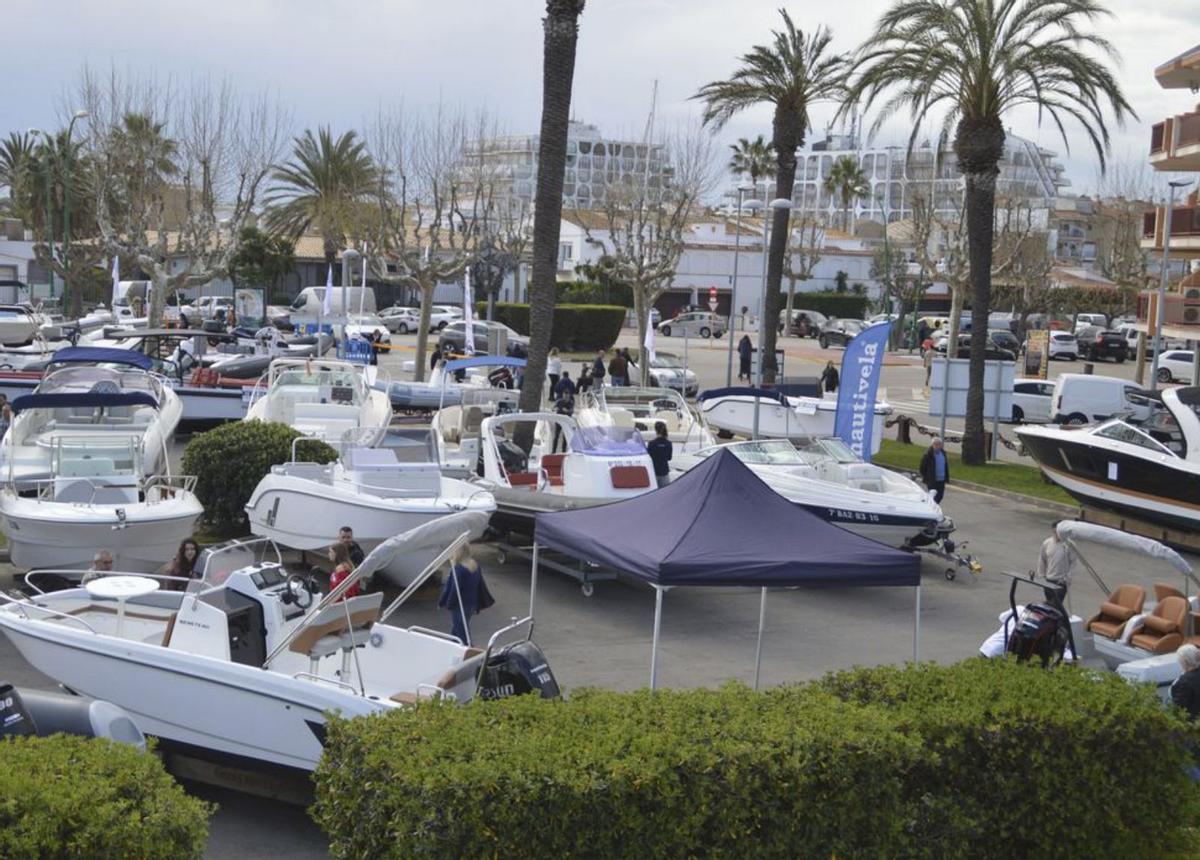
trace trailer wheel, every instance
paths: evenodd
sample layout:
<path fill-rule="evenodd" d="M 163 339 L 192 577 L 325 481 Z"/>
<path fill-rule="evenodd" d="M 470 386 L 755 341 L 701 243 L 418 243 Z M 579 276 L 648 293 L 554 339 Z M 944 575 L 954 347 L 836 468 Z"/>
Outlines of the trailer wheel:
<path fill-rule="evenodd" d="M 954 581 L 956 577 L 956 571 L 952 568 L 947 568 L 944 574 L 947 581 Z"/>
<path fill-rule="evenodd" d="M 592 597 L 594 593 L 594 587 L 593 583 L 584 581 L 581 585 L 581 590 L 584 597 Z"/>

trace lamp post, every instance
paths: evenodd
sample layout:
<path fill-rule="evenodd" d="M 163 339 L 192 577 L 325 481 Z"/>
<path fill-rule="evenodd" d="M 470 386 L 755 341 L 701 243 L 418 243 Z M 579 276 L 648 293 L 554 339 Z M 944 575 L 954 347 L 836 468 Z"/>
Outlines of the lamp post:
<path fill-rule="evenodd" d="M 1158 295 L 1154 333 L 1150 387 L 1151 392 L 1158 389 L 1158 368 L 1160 351 L 1163 340 L 1162 328 L 1164 321 L 1164 310 L 1166 290 L 1169 277 L 1169 258 L 1173 208 L 1176 190 L 1192 185 L 1192 180 L 1176 180 L 1168 182 L 1169 191 L 1163 240 L 1163 258 Z"/>
<path fill-rule="evenodd" d="M 43 171 L 45 190 L 45 233 L 48 246 L 48 258 L 49 294 L 52 299 L 54 295 L 54 270 L 53 266 L 54 254 L 52 203 L 50 162 L 51 154 L 49 137 L 41 129 L 31 128 L 28 132 L 30 136 L 43 138 L 46 150 L 43 162 Z"/>
<path fill-rule="evenodd" d="M 63 243 L 64 265 L 64 299 L 70 298 L 70 216 L 71 194 L 71 142 L 74 124 L 78 120 L 90 116 L 87 110 L 76 110 L 68 126 L 64 154 L 64 236 Z"/>
<path fill-rule="evenodd" d="M 768 208 L 772 210 L 769 214 L 769 220 L 764 221 L 764 247 L 769 239 L 769 221 L 773 219 L 775 210 L 790 210 L 793 205 L 792 201 L 786 198 L 777 198 L 771 201 Z M 765 356 L 762 350 L 762 341 L 761 336 L 765 320 L 760 312 L 759 337 L 759 351 L 756 384 L 757 389 L 762 387 L 763 367 Z M 760 398 L 756 396 L 754 400 L 754 410 L 752 434 L 752 438 L 757 440 L 759 436 Z M 768 283 L 766 271 L 766 266 L 764 266 L 763 277 L 763 287 L 761 299 L 761 308 L 765 313 Z"/>
<path fill-rule="evenodd" d="M 738 265 L 740 252 L 741 221 L 743 197 L 745 192 L 755 190 L 740 185 L 737 189 L 738 193 L 737 215 L 735 225 L 735 253 L 733 263 L 733 272 L 730 299 L 728 328 L 729 332 L 727 362 L 727 374 L 726 387 L 732 387 L 732 370 L 734 347 L 734 317 L 738 283 Z"/>

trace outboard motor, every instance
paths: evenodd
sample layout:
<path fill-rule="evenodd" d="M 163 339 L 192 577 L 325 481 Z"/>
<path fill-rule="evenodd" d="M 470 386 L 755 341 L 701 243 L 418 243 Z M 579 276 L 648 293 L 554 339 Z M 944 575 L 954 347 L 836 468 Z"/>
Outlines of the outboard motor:
<path fill-rule="evenodd" d="M 1015 655 L 1020 663 L 1039 657 L 1043 667 L 1062 662 L 1068 642 L 1067 620 L 1060 610 L 1048 604 L 1037 603 L 1026 606 L 1008 639 L 1006 650 Z"/>
<path fill-rule="evenodd" d="M 514 381 L 512 374 L 507 367 L 500 367 L 488 373 L 487 377 L 490 385 L 495 388 L 513 389 Z"/>
<path fill-rule="evenodd" d="M 528 466 L 528 457 L 523 449 L 511 440 L 506 439 L 498 441 L 497 446 L 501 461 L 506 471 L 510 473 L 526 471 Z"/>
<path fill-rule="evenodd" d="M 542 698 L 559 698 L 560 691 L 556 680 L 541 649 L 533 642 L 528 640 L 511 644 L 497 651 L 489 658 L 476 694 L 480 699 L 497 699 L 534 692 L 539 693 Z"/>
<path fill-rule="evenodd" d="M 38 735 L 43 736 L 59 733 L 107 739 L 132 745 L 143 751 L 146 747 L 145 737 L 126 711 L 112 703 L 59 693 L 28 690 L 22 693 L 10 684 L 0 684 L 0 736 Z"/>

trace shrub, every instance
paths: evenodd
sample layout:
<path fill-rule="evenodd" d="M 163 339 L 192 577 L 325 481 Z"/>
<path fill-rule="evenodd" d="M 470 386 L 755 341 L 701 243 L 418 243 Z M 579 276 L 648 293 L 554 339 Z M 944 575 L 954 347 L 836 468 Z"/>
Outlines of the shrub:
<path fill-rule="evenodd" d="M 1067 669 L 1047 672 L 1002 661 L 972 660 L 956 666 L 887 667 L 838 673 L 815 683 L 755 693 L 735 684 L 718 690 L 619 693 L 584 691 L 563 702 L 524 697 L 459 706 L 433 703 L 402 711 L 330 723 L 326 751 L 317 773 L 313 817 L 329 834 L 334 855 L 344 857 L 492 857 L 577 856 L 620 857 L 899 857 L 1144 856 L 1175 839 L 1200 805 L 1183 767 L 1188 755 L 1182 741 L 1198 733 L 1159 705 L 1151 692 L 1127 685 L 1115 676 Z"/>
<path fill-rule="evenodd" d="M 258 483 L 270 470 L 271 466 L 290 461 L 293 440 L 303 435 L 281 422 L 240 421 L 228 423 L 193 437 L 185 449 L 182 464 L 184 473 L 197 476 L 196 495 L 204 506 L 206 522 L 218 531 L 227 532 L 245 522 L 244 508 Z M 314 462 L 327 463 L 336 459 L 336 451 L 322 441 L 314 439 L 299 444 L 297 453 Z"/>
<path fill-rule="evenodd" d="M 868 296 L 833 292 L 814 292 L 812 293 L 797 293 L 794 298 L 794 309 L 813 310 L 831 317 L 854 319 L 864 318 L 869 301 Z"/>
<path fill-rule="evenodd" d="M 587 351 L 610 347 L 616 341 L 625 319 L 626 309 L 616 305 L 584 304 L 580 305 L 558 304 L 555 308 L 551 340 L 551 345 L 565 351 Z M 496 320 L 527 336 L 530 331 L 528 304 L 506 303 L 495 303 L 494 314 Z M 484 318 L 487 303 L 477 303 L 477 312 L 480 318 Z"/>
<path fill-rule="evenodd" d="M 23 737 L 0 740 L 0 858 L 86 857 L 91 858 L 198 858 L 203 855 L 212 805 L 191 797 L 166 773 L 156 756 L 112 741 L 61 735 L 46 737 Z"/>

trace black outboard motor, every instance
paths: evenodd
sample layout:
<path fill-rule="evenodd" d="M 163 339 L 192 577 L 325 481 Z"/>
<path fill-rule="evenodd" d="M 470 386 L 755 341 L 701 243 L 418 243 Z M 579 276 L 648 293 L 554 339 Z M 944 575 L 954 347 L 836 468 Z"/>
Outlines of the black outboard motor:
<path fill-rule="evenodd" d="M 511 644 L 495 652 L 489 659 L 476 695 L 482 699 L 497 699 L 534 692 L 538 692 L 542 698 L 559 698 L 560 691 L 556 680 L 541 649 L 533 642 L 528 640 Z"/>
<path fill-rule="evenodd" d="M 499 440 L 497 446 L 501 461 L 506 471 L 510 473 L 526 471 L 528 466 L 528 456 L 522 448 L 510 439 Z"/>
<path fill-rule="evenodd" d="M 103 738 L 132 745 L 142 750 L 146 747 L 145 737 L 126 711 L 111 703 L 66 694 L 28 690 L 20 692 L 10 684 L 0 684 L 0 736 L 38 735 L 43 736 L 60 733 Z"/>
<path fill-rule="evenodd" d="M 1040 659 L 1043 667 L 1062 662 L 1068 642 L 1068 622 L 1063 612 L 1053 606 L 1043 603 L 1034 603 L 1025 607 L 1008 639 L 1006 650 L 1015 655 L 1020 662 L 1027 662 L 1036 657 Z"/>

